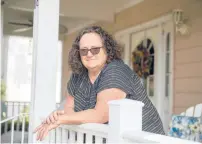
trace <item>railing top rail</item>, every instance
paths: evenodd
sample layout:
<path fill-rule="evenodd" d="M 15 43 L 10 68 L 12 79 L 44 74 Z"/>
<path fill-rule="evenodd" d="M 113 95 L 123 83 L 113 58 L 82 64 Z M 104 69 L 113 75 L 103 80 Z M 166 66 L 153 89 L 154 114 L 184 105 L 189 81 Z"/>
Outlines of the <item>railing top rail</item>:
<path fill-rule="evenodd" d="M 88 124 L 74 125 L 62 125 L 61 127 L 66 129 L 74 131 L 87 133 L 89 132 L 93 135 L 99 136 L 107 138 L 108 134 L 109 127 L 107 127 L 109 126 L 105 124 L 91 123 L 86 123 Z"/>
<path fill-rule="evenodd" d="M 171 137 L 164 135 L 157 134 L 141 131 L 127 131 L 122 134 L 123 139 L 125 139 L 133 142 L 146 143 L 152 143 L 169 144 L 181 144 L 179 143 L 188 144 L 200 144 L 200 143 L 192 141 L 182 139 Z"/>
<path fill-rule="evenodd" d="M 31 103 L 31 101 L 5 101 L 3 102 L 16 103 Z"/>
<path fill-rule="evenodd" d="M 0 125 L 1 124 L 8 121 L 13 119 L 17 117 L 30 115 L 27 113 L 20 113 L 20 114 L 13 116 L 4 120 L 0 121 Z"/>

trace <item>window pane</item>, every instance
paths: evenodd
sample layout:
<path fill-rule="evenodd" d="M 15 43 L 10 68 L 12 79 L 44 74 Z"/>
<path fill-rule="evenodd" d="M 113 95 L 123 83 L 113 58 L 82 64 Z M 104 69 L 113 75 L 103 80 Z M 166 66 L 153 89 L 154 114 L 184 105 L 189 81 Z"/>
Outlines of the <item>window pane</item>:
<path fill-rule="evenodd" d="M 170 84 L 169 79 L 170 75 L 166 75 L 165 86 L 165 94 L 167 98 L 169 95 L 169 84 L 170 86 L 169 82 Z"/>
<path fill-rule="evenodd" d="M 143 79 L 143 84 L 145 88 L 146 90 L 147 88 L 147 79 Z"/>
<path fill-rule="evenodd" d="M 149 96 L 154 96 L 154 80 L 152 75 L 150 78 L 149 76 Z"/>
<path fill-rule="evenodd" d="M 166 39 L 166 51 L 169 51 L 170 49 L 170 33 L 168 33 Z"/>
<path fill-rule="evenodd" d="M 149 46 L 150 50 L 149 49 L 150 54 L 154 54 L 154 46 L 152 42 Z"/>
<path fill-rule="evenodd" d="M 30 101 L 31 95 L 31 87 L 32 65 L 32 38 L 26 37 L 14 36 L 10 36 L 8 40 L 8 49 L 7 78 L 7 91 L 6 100 L 11 101 Z"/>
<path fill-rule="evenodd" d="M 8 58 L 6 75 L 7 77 L 7 91 L 6 100 L 11 101 L 25 101 L 29 102 L 31 99 L 31 87 L 32 67 L 32 59 L 33 53 L 32 55 L 33 47 L 33 39 L 29 37 L 11 36 L 10 36 L 8 40 Z M 58 57 L 57 64 L 57 71 L 56 98 L 57 102 L 60 102 L 61 94 L 61 77 L 62 57 L 62 41 L 58 41 L 58 48 L 57 59 Z"/>
<path fill-rule="evenodd" d="M 166 73 L 169 73 L 170 71 L 170 54 L 168 53 L 166 53 Z"/>
<path fill-rule="evenodd" d="M 152 59 L 150 71 L 150 75 L 153 75 L 154 73 L 154 55 L 150 57 L 152 58 Z"/>

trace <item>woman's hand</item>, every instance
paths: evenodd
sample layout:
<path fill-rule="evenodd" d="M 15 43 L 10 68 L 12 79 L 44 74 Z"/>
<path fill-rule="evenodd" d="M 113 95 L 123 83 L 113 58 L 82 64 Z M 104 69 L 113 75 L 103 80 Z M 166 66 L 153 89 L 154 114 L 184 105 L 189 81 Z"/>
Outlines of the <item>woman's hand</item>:
<path fill-rule="evenodd" d="M 54 111 L 41 123 L 46 124 L 52 124 L 50 123 L 54 124 L 58 119 L 58 116 L 61 115 L 63 115 L 65 113 L 64 110 L 57 110 L 55 111 Z"/>
<path fill-rule="evenodd" d="M 45 139 L 44 138 L 49 134 L 47 133 L 53 129 L 57 128 L 59 125 L 55 123 L 56 124 L 51 124 L 53 123 L 49 124 L 42 124 L 37 127 L 34 131 L 34 133 L 37 133 L 37 138 L 36 139 L 41 141 Z"/>

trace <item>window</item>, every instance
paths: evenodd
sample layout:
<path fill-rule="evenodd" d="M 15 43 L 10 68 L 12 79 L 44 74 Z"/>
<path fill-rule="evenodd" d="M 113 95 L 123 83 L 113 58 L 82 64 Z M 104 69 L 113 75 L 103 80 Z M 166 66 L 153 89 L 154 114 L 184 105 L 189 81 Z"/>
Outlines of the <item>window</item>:
<path fill-rule="evenodd" d="M 25 101 L 29 102 L 31 99 L 31 87 L 32 67 L 32 59 L 33 43 L 33 39 L 29 37 L 12 36 L 8 36 L 7 43 L 8 41 L 8 53 L 6 81 L 7 85 L 7 95 L 6 99 L 9 101 Z M 58 59 L 57 64 L 57 71 L 56 98 L 56 102 L 60 102 L 61 96 L 61 79 L 62 49 L 62 43 L 60 40 L 58 43 L 58 51 L 57 55 Z"/>
<path fill-rule="evenodd" d="M 155 54 L 154 45 L 152 41 L 152 40 L 147 38 L 146 40 L 145 38 L 143 42 L 145 46 L 148 50 L 150 54 L 151 62 L 150 70 L 149 77 L 148 75 L 146 82 L 147 80 L 147 84 L 146 86 L 148 95 L 152 97 L 154 96 L 154 70 L 155 66 L 154 68 L 155 64 L 154 62 Z"/>
<path fill-rule="evenodd" d="M 166 62 L 165 60 L 166 68 L 166 73 L 165 77 L 166 75 L 165 80 L 165 95 L 167 98 L 170 94 L 169 92 L 170 90 L 170 86 L 169 88 L 170 84 L 170 74 L 171 76 L 170 69 L 170 58 L 171 60 L 170 55 L 170 33 L 167 33 L 166 38 L 166 55 L 165 53 L 166 57 Z"/>
<path fill-rule="evenodd" d="M 154 62 L 155 58 L 155 54 L 154 45 L 151 39 L 147 38 L 145 38 L 145 39 L 141 41 L 141 43 L 137 46 L 145 49 L 149 52 L 149 59 L 151 59 L 151 64 L 149 70 L 149 75 L 146 79 L 142 80 L 144 81 L 144 86 L 145 86 L 147 90 L 147 94 L 152 97 L 153 95 L 154 97 L 154 70 L 155 66 L 154 68 L 155 64 Z M 144 59 L 143 61 L 145 61 Z"/>

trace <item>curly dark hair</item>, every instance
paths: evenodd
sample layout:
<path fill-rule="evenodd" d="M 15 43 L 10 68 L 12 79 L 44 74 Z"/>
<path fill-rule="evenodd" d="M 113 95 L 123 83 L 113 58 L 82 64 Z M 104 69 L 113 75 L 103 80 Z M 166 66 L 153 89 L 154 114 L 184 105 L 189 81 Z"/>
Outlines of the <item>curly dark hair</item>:
<path fill-rule="evenodd" d="M 101 37 L 103 44 L 106 49 L 107 55 L 107 63 L 109 63 L 113 60 L 117 59 L 121 59 L 121 47 L 113 37 L 107 32 L 102 28 L 99 26 L 89 26 L 80 31 L 80 32 L 76 38 L 72 45 L 72 47 L 69 53 L 69 57 L 68 62 L 71 69 L 73 73 L 77 73 L 78 74 L 82 72 L 83 70 L 87 70 L 86 69 L 83 64 L 82 64 L 80 55 L 79 50 L 79 43 L 82 36 L 87 33 L 96 33 Z"/>

